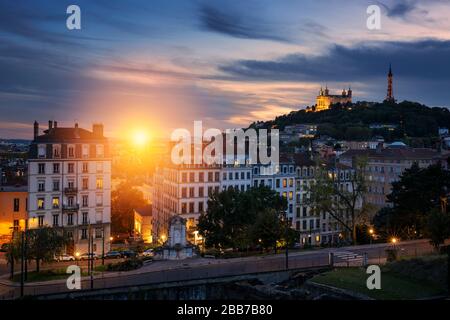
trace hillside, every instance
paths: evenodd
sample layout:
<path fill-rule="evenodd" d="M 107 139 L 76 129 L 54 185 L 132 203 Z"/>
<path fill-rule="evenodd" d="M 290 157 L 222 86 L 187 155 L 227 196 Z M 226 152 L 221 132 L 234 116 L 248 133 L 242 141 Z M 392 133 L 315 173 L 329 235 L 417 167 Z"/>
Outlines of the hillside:
<path fill-rule="evenodd" d="M 318 124 L 318 133 L 322 135 L 328 135 L 337 139 L 359 140 L 368 139 L 376 135 L 382 136 L 388 141 L 401 139 L 403 140 L 426 141 L 426 145 L 437 139 L 439 127 L 450 127 L 450 111 L 445 108 L 431 108 L 418 103 L 407 101 L 395 104 L 364 102 L 360 102 L 344 105 L 334 105 L 328 110 L 320 112 L 307 112 L 304 110 L 294 111 L 286 115 L 280 116 L 271 121 L 254 123 L 249 127 L 258 127 L 269 128 L 275 126 L 281 130 L 286 126 L 296 124 Z M 394 125 L 396 128 L 372 128 L 376 124 L 383 124 Z"/>

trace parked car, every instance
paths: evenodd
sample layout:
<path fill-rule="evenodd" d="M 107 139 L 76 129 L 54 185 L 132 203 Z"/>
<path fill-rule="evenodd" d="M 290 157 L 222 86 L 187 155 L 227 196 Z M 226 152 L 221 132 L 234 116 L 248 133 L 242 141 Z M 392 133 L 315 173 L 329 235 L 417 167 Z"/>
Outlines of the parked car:
<path fill-rule="evenodd" d="M 125 250 L 127 251 L 122 251 L 122 257 L 127 258 L 132 258 L 136 257 L 136 253 L 134 251 L 130 250 Z"/>
<path fill-rule="evenodd" d="M 71 255 L 65 254 L 61 254 L 63 255 L 57 256 L 55 260 L 59 262 L 66 261 L 75 261 L 75 257 Z"/>
<path fill-rule="evenodd" d="M 123 256 L 122 255 L 120 252 L 116 251 L 111 251 L 107 253 L 106 253 L 104 257 L 106 258 L 104 259 L 119 259 Z"/>
<path fill-rule="evenodd" d="M 154 250 L 152 249 L 149 249 L 145 250 L 142 254 L 142 256 L 147 257 L 153 257 L 154 255 Z"/>
<path fill-rule="evenodd" d="M 90 257 L 94 259 L 95 260 L 97 260 L 99 258 L 97 254 L 93 253 L 89 254 L 90 253 L 84 253 L 79 256 L 79 260 L 89 260 Z"/>

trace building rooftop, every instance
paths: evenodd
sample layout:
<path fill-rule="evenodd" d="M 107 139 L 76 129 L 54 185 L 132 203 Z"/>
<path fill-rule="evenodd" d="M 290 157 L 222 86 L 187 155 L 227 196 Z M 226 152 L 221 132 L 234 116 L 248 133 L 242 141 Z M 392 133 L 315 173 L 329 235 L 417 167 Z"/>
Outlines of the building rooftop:
<path fill-rule="evenodd" d="M 381 149 L 349 150 L 343 153 L 340 157 L 343 158 L 349 158 L 361 156 L 366 156 L 370 158 L 377 158 L 404 159 L 431 159 L 435 157 L 439 154 L 437 150 L 426 148 L 410 148 L 389 148 Z"/>

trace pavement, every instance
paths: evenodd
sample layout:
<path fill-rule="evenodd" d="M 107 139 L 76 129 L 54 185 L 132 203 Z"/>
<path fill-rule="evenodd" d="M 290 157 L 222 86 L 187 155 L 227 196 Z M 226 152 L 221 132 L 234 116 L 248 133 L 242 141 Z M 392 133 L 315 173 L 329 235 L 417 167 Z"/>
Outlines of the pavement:
<path fill-rule="evenodd" d="M 98 289 L 124 287 L 148 284 L 168 283 L 173 282 L 241 275 L 242 274 L 285 270 L 285 252 L 278 254 L 266 255 L 227 259 L 214 259 L 197 257 L 184 260 L 158 261 L 151 262 L 136 270 L 125 272 L 107 272 L 98 274 L 94 278 L 94 288 Z M 329 266 L 329 255 L 331 251 L 337 259 L 349 257 L 359 264 L 363 255 L 367 254 L 369 264 L 381 264 L 386 262 L 385 250 L 394 246 L 388 243 L 379 244 L 309 250 L 303 250 L 289 253 L 289 268 L 294 269 Z M 65 279 L 40 282 L 26 283 L 24 290 L 26 295 L 33 295 L 68 292 Z M 419 256 L 430 253 L 433 249 L 427 240 L 404 241 L 395 245 L 399 250 L 401 256 Z M 20 284 L 9 281 L 7 273 L 0 277 L 0 299 L 8 299 L 19 296 Z M 90 289 L 90 281 L 89 277 L 82 277 L 82 289 Z"/>

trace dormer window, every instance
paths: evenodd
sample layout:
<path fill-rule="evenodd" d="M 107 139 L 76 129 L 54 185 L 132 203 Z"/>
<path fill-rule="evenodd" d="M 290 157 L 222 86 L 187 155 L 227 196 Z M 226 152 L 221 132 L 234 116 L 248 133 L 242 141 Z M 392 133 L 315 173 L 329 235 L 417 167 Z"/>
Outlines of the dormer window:
<path fill-rule="evenodd" d="M 84 158 L 88 158 L 89 156 L 89 145 L 84 144 L 83 146 L 82 144 L 82 157 Z"/>
<path fill-rule="evenodd" d="M 60 158 L 61 154 L 61 146 L 59 144 L 55 144 L 54 146 L 53 144 L 53 157 L 56 158 Z"/>
<path fill-rule="evenodd" d="M 38 157 L 41 158 L 45 158 L 46 156 L 46 146 L 45 144 L 42 144 L 38 145 Z"/>
<path fill-rule="evenodd" d="M 69 145 L 68 148 L 68 157 L 70 158 L 74 158 L 75 156 L 75 147 L 73 145 Z"/>

